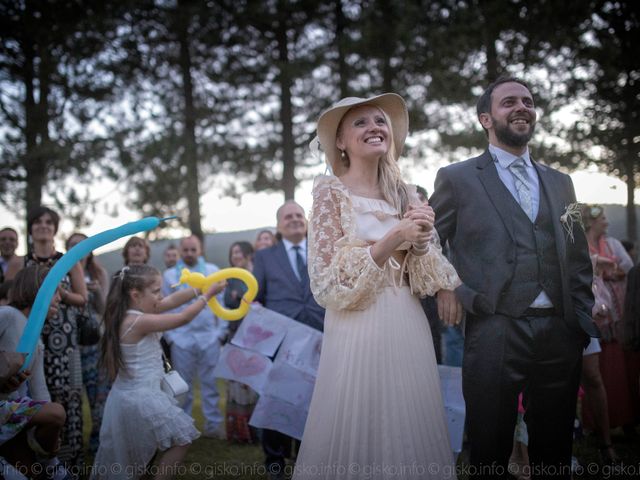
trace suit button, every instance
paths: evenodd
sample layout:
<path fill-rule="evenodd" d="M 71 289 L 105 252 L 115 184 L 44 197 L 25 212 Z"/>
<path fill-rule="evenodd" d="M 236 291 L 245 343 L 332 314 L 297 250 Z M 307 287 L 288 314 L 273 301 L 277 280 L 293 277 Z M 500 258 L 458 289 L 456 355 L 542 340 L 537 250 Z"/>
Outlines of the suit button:
<path fill-rule="evenodd" d="M 514 262 L 514 260 L 512 259 L 507 259 L 507 264 L 513 264 Z"/>

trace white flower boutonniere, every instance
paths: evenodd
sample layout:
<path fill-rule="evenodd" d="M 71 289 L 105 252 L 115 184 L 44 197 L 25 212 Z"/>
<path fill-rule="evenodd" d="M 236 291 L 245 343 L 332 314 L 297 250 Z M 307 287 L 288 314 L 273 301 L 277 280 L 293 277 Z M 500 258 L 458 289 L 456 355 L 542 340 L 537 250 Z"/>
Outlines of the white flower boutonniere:
<path fill-rule="evenodd" d="M 582 221 L 582 217 L 579 203 L 575 202 L 570 204 L 566 207 L 565 212 L 560 216 L 560 221 L 568 237 L 573 244 L 575 242 L 573 231 L 574 226 L 577 222 L 584 231 L 584 226 Z"/>

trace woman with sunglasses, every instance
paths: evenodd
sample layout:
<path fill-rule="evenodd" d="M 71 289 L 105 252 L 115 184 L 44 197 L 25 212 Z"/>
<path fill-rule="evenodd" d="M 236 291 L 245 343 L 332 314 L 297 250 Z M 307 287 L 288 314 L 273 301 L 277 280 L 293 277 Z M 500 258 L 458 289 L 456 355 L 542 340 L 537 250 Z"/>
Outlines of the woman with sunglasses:
<path fill-rule="evenodd" d="M 630 431 L 640 418 L 640 398 L 638 382 L 640 371 L 640 357 L 638 353 L 623 350 L 622 323 L 627 275 L 634 263 L 619 240 L 607 235 L 608 222 L 603 208 L 598 205 L 583 205 L 581 213 L 596 276 L 601 275 L 603 285 L 610 300 L 606 308 L 595 317 L 602 334 L 600 341 L 601 348 L 600 359 L 600 370 L 607 396 L 610 428 L 621 426 Z M 589 405 L 588 395 L 584 398 Z M 591 423 L 587 417 L 587 424 Z"/>

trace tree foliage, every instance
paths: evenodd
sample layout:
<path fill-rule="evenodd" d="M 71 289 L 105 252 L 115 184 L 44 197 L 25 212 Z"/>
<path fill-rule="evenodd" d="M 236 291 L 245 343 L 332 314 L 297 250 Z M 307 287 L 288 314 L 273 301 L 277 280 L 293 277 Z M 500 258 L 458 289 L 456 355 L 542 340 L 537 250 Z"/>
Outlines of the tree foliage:
<path fill-rule="evenodd" d="M 66 204 L 65 213 L 71 212 L 69 199 L 84 213 L 87 193 L 63 179 L 89 177 L 100 169 L 123 187 L 121 195 L 143 214 L 178 215 L 194 234 L 202 235 L 200 198 L 213 185 L 236 197 L 247 191 L 283 191 L 285 198 L 293 198 L 297 184 L 320 160 L 307 154 L 318 114 L 341 97 L 397 91 L 407 100 L 413 134 L 407 153 L 419 163 L 434 158 L 459 159 L 483 147 L 486 141 L 476 121 L 473 106 L 483 87 L 502 73 L 519 75 L 530 83 L 542 115 L 534 148 L 536 157 L 572 170 L 592 164 L 627 181 L 630 206 L 639 175 L 638 66 L 634 49 L 638 44 L 638 18 L 632 1 L 574 0 L 365 0 L 158 0 L 85 2 L 81 0 L 0 0 L 0 112 L 4 127 L 0 132 L 1 201 L 11 205 L 40 203 L 43 189 Z M 635 217 L 628 215 L 630 232 L 635 232 Z"/>

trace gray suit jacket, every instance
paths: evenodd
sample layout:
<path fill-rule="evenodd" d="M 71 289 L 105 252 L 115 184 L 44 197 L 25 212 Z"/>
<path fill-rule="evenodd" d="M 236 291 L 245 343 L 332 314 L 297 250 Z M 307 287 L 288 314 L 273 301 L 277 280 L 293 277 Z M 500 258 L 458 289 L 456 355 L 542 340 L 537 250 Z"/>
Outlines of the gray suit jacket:
<path fill-rule="evenodd" d="M 303 285 L 296 276 L 289 261 L 284 245 L 281 242 L 272 247 L 257 251 L 255 255 L 253 273 L 258 282 L 259 288 L 256 300 L 267 308 L 294 319 L 322 331 L 324 319 L 324 309 L 317 304 L 311 292 L 309 282 Z"/>
<path fill-rule="evenodd" d="M 436 214 L 436 227 L 443 245 L 448 242 L 452 261 L 463 283 L 456 292 L 466 310 L 474 314 L 493 314 L 502 291 L 508 286 L 513 276 L 517 259 L 513 223 L 507 207 L 510 194 L 500 179 L 490 153 L 486 151 L 480 156 L 441 168 L 437 174 L 434 193 L 429 201 Z M 599 332 L 592 320 L 593 295 L 591 290 L 592 270 L 585 234 L 579 224 L 573 226 L 574 241 L 570 240 L 561 223 L 560 218 L 569 204 L 576 202 L 574 189 L 570 176 L 533 161 L 540 180 L 540 195 L 546 195 L 551 211 L 561 276 L 564 319 L 571 328 L 598 337 Z"/>

